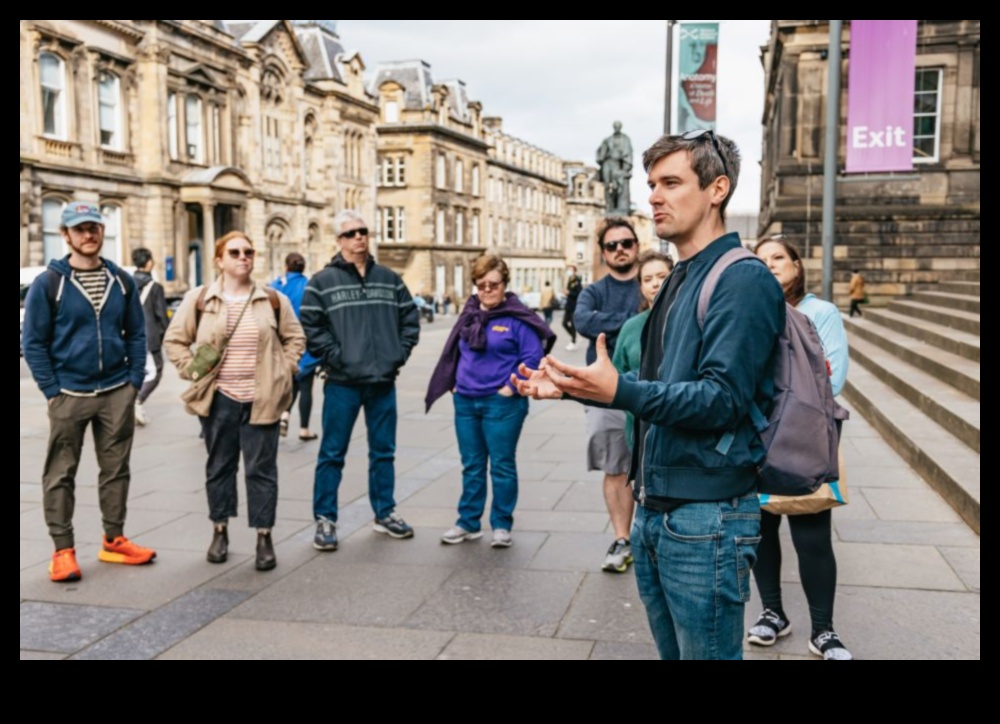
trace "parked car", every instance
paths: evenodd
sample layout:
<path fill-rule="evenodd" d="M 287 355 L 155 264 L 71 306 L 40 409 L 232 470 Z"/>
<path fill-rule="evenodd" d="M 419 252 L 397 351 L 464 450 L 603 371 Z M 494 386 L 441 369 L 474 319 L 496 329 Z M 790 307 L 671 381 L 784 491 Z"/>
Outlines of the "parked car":
<path fill-rule="evenodd" d="M 435 322 L 434 321 L 435 314 L 433 305 L 428 303 L 423 297 L 416 295 L 413 299 L 415 305 L 418 309 L 421 316 L 423 318 L 429 323 Z"/>

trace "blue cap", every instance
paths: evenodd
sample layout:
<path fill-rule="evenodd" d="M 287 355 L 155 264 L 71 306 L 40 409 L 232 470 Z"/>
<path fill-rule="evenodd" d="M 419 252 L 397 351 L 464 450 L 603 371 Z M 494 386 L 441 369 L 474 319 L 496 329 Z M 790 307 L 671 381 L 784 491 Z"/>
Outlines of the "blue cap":
<path fill-rule="evenodd" d="M 98 206 L 89 202 L 71 202 L 65 206 L 61 218 L 61 225 L 70 228 L 78 226 L 85 223 L 95 223 L 104 225 L 105 221 Z"/>

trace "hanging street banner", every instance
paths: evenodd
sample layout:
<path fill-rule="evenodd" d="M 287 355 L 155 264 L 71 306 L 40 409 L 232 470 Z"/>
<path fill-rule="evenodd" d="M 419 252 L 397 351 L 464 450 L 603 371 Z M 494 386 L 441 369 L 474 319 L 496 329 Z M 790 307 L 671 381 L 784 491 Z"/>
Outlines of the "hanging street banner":
<path fill-rule="evenodd" d="M 715 130 L 717 114 L 717 68 L 719 23 L 680 23 L 679 61 L 678 119 L 677 133 L 681 134 L 692 130 L 705 129 Z"/>
<path fill-rule="evenodd" d="M 913 170 L 913 149 L 915 65 L 917 20 L 852 20 L 850 33 L 846 172 L 851 173 L 909 171 Z"/>

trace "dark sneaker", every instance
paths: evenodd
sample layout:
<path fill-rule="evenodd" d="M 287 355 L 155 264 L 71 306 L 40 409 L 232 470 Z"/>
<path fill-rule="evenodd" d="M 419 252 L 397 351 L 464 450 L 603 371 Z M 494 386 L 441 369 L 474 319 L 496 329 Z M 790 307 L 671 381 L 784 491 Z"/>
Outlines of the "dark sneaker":
<path fill-rule="evenodd" d="M 781 615 L 770 609 L 765 609 L 760 615 L 755 624 L 750 630 L 748 636 L 749 643 L 759 646 L 770 647 L 776 644 L 779 638 L 787 637 L 791 632 L 791 625 L 789 621 L 783 619 Z"/>
<path fill-rule="evenodd" d="M 334 552 L 338 550 L 339 544 L 337 536 L 337 528 L 336 523 L 326 518 L 320 517 L 317 522 L 316 531 L 313 543 L 313 549 L 324 552 Z"/>
<path fill-rule="evenodd" d="M 631 546 L 629 541 L 624 539 L 618 539 L 613 543 L 609 549 L 602 567 L 603 572 L 617 573 L 621 574 L 626 572 L 629 566 L 633 561 Z"/>
<path fill-rule="evenodd" d="M 836 632 L 831 630 L 822 632 L 810 640 L 809 647 L 811 653 L 826 660 L 838 660 L 853 661 L 854 657 L 844 645 Z"/>
<path fill-rule="evenodd" d="M 376 533 L 387 535 L 395 539 L 406 539 L 414 537 L 414 531 L 398 514 L 394 513 L 385 518 L 375 520 L 373 528 Z"/>

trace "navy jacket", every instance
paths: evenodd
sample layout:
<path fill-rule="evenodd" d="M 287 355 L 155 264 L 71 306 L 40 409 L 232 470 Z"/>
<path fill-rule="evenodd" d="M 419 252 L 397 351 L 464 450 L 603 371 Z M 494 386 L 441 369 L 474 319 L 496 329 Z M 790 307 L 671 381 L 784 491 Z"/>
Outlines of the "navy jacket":
<path fill-rule="evenodd" d="M 761 410 L 770 411 L 774 391 L 772 379 L 778 339 L 785 326 L 785 299 L 780 285 L 762 264 L 738 263 L 723 274 L 714 293 L 702 331 L 697 320 L 697 305 L 702 285 L 715 260 L 741 243 L 737 234 L 727 234 L 683 264 L 688 265 L 687 275 L 667 319 L 664 340 L 664 356 L 657 381 L 640 381 L 635 371 L 621 377 L 612 407 L 625 410 L 650 423 L 642 460 L 634 460 L 631 478 L 641 485 L 640 496 L 699 501 L 719 501 L 738 497 L 755 490 L 758 467 L 766 453 L 748 416 L 751 401 L 756 401 Z M 642 339 L 645 350 L 649 322 Z"/>
<path fill-rule="evenodd" d="M 307 336 L 307 349 L 325 368 L 330 381 L 345 385 L 366 385 L 393 382 L 419 341 L 420 327 L 419 313 L 410 294 L 399 275 L 369 258 L 364 278 L 359 274 L 355 265 L 347 262 L 339 253 L 328 266 L 308 281 L 300 312 L 300 320 Z"/>
<path fill-rule="evenodd" d="M 116 388 L 128 383 L 139 389 L 144 381 L 147 339 L 142 305 L 134 279 L 107 260 L 102 260 L 109 278 L 106 293 L 100 307 L 96 309 L 82 287 L 74 281 L 68 258 L 53 260 L 48 267 L 61 277 L 54 308 L 49 298 L 49 273 L 41 274 L 33 282 L 26 299 L 23 338 L 24 356 L 36 382 L 46 398 L 51 399 L 64 392 L 93 393 Z"/>

